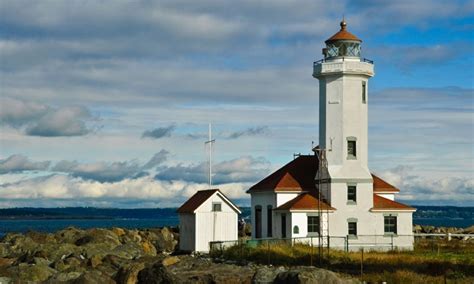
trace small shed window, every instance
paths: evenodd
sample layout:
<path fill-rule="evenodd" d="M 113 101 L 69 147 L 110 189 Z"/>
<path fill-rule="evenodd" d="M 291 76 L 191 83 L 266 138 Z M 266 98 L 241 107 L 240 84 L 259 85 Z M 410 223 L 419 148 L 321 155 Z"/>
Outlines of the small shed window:
<path fill-rule="evenodd" d="M 293 228 L 293 234 L 299 234 L 299 227 L 295 225 Z"/>
<path fill-rule="evenodd" d="M 212 206 L 212 211 L 217 212 L 218 212 L 222 211 L 221 204 L 222 203 L 213 203 Z"/>

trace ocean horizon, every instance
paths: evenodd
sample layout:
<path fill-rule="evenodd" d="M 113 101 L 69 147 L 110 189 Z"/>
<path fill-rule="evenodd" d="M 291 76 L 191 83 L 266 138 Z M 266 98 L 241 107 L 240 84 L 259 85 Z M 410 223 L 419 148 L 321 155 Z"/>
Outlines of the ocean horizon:
<path fill-rule="evenodd" d="M 68 207 L 64 208 L 14 208 L 0 209 L 0 235 L 15 232 L 21 233 L 30 231 L 54 232 L 71 226 L 83 229 L 96 228 L 107 228 L 118 227 L 130 229 L 141 229 L 161 227 L 167 226 L 170 227 L 178 226 L 179 222 L 178 215 L 175 208 L 157 208 L 135 209 L 105 208 L 83 207 Z M 436 206 L 417 206 L 417 210 L 414 214 L 413 219 L 413 225 L 426 225 L 440 227 L 452 227 L 465 228 L 474 225 L 474 207 Z M 243 218 L 246 222 L 250 222 L 250 207 L 241 207 L 242 211 L 240 218 Z"/>

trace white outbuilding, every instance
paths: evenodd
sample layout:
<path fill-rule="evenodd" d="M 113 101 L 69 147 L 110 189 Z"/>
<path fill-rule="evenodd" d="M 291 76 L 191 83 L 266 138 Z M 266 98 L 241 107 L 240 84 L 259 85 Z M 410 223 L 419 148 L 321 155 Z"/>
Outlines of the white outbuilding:
<path fill-rule="evenodd" d="M 209 190 L 202 190 L 197 192 L 182 205 L 177 211 L 179 215 L 180 241 L 180 250 L 184 251 L 209 252 L 209 243 L 215 241 L 238 241 L 238 216 L 241 212 L 238 207 L 234 204 L 218 189 L 211 189 Z"/>

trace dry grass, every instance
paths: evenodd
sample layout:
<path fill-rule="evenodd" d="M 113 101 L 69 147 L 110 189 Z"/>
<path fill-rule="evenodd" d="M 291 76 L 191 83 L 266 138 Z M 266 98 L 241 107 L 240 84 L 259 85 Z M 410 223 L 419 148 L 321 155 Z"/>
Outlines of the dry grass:
<path fill-rule="evenodd" d="M 347 252 L 331 250 L 328 258 L 324 250 L 324 256 L 321 260 L 321 266 L 345 274 L 357 277 L 368 282 L 407 283 L 474 283 L 474 243 L 455 240 L 449 242 L 445 241 L 422 240 L 417 242 L 414 251 L 364 252 L 363 267 L 363 273 L 361 277 L 361 262 L 362 256 L 361 252 Z M 250 261 L 263 264 L 284 265 L 290 266 L 299 265 L 319 265 L 318 248 L 302 244 L 292 245 L 286 242 L 270 243 L 264 243 L 252 246 L 233 246 L 222 252 L 221 257 L 228 259 Z"/>

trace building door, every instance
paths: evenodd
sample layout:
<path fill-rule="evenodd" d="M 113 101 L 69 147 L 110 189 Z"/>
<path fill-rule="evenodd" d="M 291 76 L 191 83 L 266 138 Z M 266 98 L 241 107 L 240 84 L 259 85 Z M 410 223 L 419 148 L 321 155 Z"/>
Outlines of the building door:
<path fill-rule="evenodd" d="M 281 232 L 282 238 L 286 238 L 287 237 L 286 230 L 286 214 L 282 214 L 281 217 Z"/>
<path fill-rule="evenodd" d="M 255 238 L 261 238 L 262 236 L 262 210 L 261 206 L 256 206 L 255 209 Z"/>

